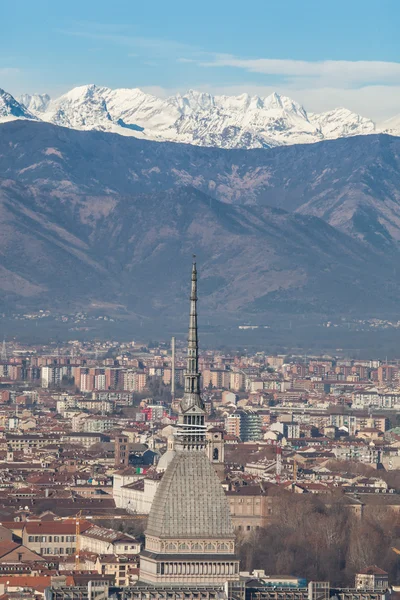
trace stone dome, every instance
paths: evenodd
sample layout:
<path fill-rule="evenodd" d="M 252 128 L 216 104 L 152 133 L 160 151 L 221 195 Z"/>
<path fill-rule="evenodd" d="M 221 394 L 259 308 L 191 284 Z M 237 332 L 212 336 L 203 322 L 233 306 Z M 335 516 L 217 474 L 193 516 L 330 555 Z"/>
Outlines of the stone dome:
<path fill-rule="evenodd" d="M 157 464 L 156 469 L 157 472 L 165 472 L 167 468 L 172 461 L 176 454 L 176 452 L 172 449 L 168 449 L 161 457 Z"/>
<path fill-rule="evenodd" d="M 228 503 L 223 489 L 214 468 L 205 453 L 201 451 L 177 452 L 168 466 L 158 487 L 154 498 L 148 520 L 146 535 L 162 538 L 191 538 L 195 537 L 210 538 L 234 538 L 234 532 Z"/>

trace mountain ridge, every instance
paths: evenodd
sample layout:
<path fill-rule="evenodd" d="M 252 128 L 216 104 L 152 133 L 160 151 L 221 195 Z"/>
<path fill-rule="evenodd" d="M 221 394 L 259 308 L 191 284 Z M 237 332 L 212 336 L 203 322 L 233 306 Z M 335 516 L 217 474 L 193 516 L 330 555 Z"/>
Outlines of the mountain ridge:
<path fill-rule="evenodd" d="M 342 231 L 387 250 L 400 244 L 400 138 L 382 134 L 344 138 L 311 144 L 278 147 L 271 149 L 229 150 L 166 142 L 162 143 L 92 131 L 81 132 L 44 123 L 22 120 L 1 124 L 0 150 L 3 154 L 0 165 L 3 174 L 24 184 L 33 183 L 46 191 L 50 187 L 54 196 L 72 199 L 76 187 L 91 195 L 124 195 L 134 193 L 155 193 L 161 190 L 191 185 L 208 195 L 227 203 L 266 205 L 320 217 Z M 372 225 L 383 234 L 371 236 L 370 230 Z M 20 154 L 19 147 L 28 144 L 29 152 Z M 370 226 L 364 221 L 368 210 Z"/>
<path fill-rule="evenodd" d="M 159 313 L 171 315 L 182 308 L 178 299 L 184 296 L 187 258 L 196 252 L 203 270 L 204 294 L 204 314 L 215 319 L 270 314 L 385 314 L 397 311 L 400 277 L 392 266 L 400 259 L 400 228 L 394 227 L 400 217 L 399 182 L 400 139 L 381 134 L 353 137 L 272 149 L 232 150 L 142 140 L 96 131 L 78 131 L 38 121 L 18 120 L 0 125 L 0 228 L 0 266 L 5 275 L 0 282 L 0 302 L 2 306 L 79 307 L 107 302 L 150 317 Z M 371 223 L 378 238 L 370 235 Z"/>
<path fill-rule="evenodd" d="M 366 135 L 379 131 L 373 121 L 342 107 L 319 114 L 309 113 L 298 103 L 290 98 L 274 93 L 266 97 L 243 95 L 238 96 L 214 95 L 193 90 L 164 99 L 146 93 L 137 88 L 112 89 L 91 84 L 74 88 L 57 99 L 48 101 L 47 95 L 25 95 L 19 99 L 37 118 L 58 125 L 84 130 L 96 129 L 155 141 L 169 141 L 224 148 L 264 148 L 302 143 L 312 143 L 323 140 L 362 134 Z"/>

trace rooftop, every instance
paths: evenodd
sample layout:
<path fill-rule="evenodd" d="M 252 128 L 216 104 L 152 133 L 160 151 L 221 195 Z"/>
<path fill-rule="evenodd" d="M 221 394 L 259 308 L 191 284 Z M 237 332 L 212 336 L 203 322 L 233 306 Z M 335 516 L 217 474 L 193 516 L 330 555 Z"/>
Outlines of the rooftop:
<path fill-rule="evenodd" d="M 214 469 L 205 453 L 193 451 L 178 452 L 169 465 L 157 489 L 148 520 L 146 535 L 153 535 L 158 537 L 173 538 L 209 537 L 213 538 L 224 537 L 233 537 L 233 527 L 225 494 Z"/>

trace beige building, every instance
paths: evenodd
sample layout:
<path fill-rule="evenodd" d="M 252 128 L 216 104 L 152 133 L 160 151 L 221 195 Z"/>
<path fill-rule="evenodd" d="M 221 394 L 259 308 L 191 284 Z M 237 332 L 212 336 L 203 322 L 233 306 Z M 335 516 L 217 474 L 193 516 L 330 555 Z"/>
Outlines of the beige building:
<path fill-rule="evenodd" d="M 384 571 L 375 565 L 366 568 L 365 570 L 360 573 L 356 574 L 355 581 L 355 586 L 357 590 L 362 591 L 374 591 L 385 592 L 389 587 L 388 577 L 388 573 Z"/>
<path fill-rule="evenodd" d="M 139 554 L 141 548 L 140 543 L 133 536 L 95 525 L 93 525 L 80 534 L 80 550 L 102 555 L 107 554 L 131 556 Z"/>
<path fill-rule="evenodd" d="M 245 375 L 241 372 L 231 372 L 230 375 L 230 381 L 229 386 L 231 390 L 236 392 L 243 391 L 245 388 Z"/>
<path fill-rule="evenodd" d="M 23 545 L 40 555 L 44 556 L 55 555 L 73 555 L 76 551 L 76 524 L 73 520 L 69 522 L 50 521 L 26 522 L 22 532 L 22 541 Z M 86 530 L 91 525 L 86 522 L 82 522 L 80 526 L 82 532 Z"/>
<path fill-rule="evenodd" d="M 238 438 L 240 438 L 240 426 L 241 422 L 240 415 L 238 414 L 230 414 L 225 420 L 225 428 L 228 435 L 232 435 Z"/>
<path fill-rule="evenodd" d="M 108 440 L 102 433 L 75 432 L 73 433 L 65 434 L 61 437 L 62 442 L 66 442 L 72 444 L 78 444 L 83 446 L 88 449 L 95 444 Z"/>
<path fill-rule="evenodd" d="M 99 574 L 106 575 L 111 575 L 115 577 L 115 585 L 122 587 L 128 586 L 132 581 L 131 572 L 134 567 L 137 571 L 137 564 L 133 562 L 131 557 L 115 555 L 103 555 L 97 557 L 97 560 L 95 564 L 95 568 Z"/>
<path fill-rule="evenodd" d="M 240 532 L 245 533 L 267 526 L 271 521 L 273 509 L 273 497 L 269 496 L 267 492 L 258 485 L 250 485 L 241 487 L 237 490 L 226 492 L 233 524 L 236 530 Z"/>

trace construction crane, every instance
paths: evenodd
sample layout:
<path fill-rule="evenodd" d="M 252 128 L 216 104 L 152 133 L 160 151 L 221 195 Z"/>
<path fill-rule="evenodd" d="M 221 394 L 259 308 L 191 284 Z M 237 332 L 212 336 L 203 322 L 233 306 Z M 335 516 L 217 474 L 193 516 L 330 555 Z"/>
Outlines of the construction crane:
<path fill-rule="evenodd" d="M 399 555 L 400 555 L 400 550 L 394 547 L 391 548 L 393 552 Z"/>
<path fill-rule="evenodd" d="M 80 510 L 77 515 L 76 520 L 76 545 L 75 566 L 75 570 L 78 571 L 80 566 L 80 520 L 82 516 L 82 510 Z"/>

